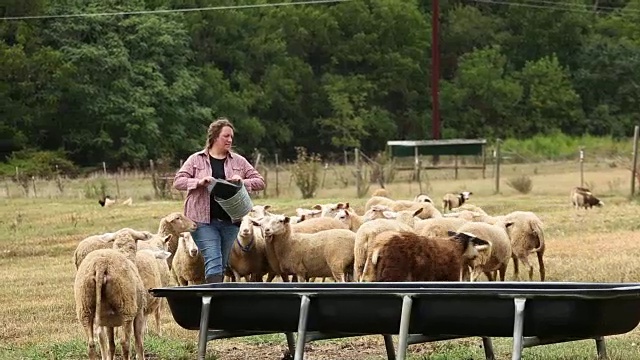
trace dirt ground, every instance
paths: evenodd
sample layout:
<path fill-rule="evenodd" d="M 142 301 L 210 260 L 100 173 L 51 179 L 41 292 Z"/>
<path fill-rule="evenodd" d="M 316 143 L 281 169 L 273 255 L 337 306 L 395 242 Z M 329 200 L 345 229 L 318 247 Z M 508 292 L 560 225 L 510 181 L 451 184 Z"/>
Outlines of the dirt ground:
<path fill-rule="evenodd" d="M 387 359 L 382 336 L 365 336 L 345 339 L 318 341 L 305 345 L 305 360 L 362 360 Z M 208 342 L 208 352 L 223 360 L 244 360 L 253 359 L 276 360 L 293 360 L 293 354 L 289 354 L 284 337 L 281 344 L 271 343 L 253 344 L 236 340 L 216 340 Z M 435 342 L 426 344 L 420 344 L 410 345 L 411 358 L 418 358 L 422 355 L 432 354 L 437 346 Z M 454 340 L 457 344 L 464 343 L 471 347 L 476 346 L 479 350 L 482 344 L 480 338 L 476 339 L 462 339 Z M 394 347 L 398 341 L 394 336 Z"/>

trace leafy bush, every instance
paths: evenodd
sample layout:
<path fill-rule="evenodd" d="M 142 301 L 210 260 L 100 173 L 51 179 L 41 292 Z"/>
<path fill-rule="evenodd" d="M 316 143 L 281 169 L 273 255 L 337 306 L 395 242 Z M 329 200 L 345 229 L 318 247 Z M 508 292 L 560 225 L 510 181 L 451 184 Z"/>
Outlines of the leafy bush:
<path fill-rule="evenodd" d="M 532 181 L 527 175 L 523 175 L 518 177 L 509 179 L 506 182 L 508 186 L 523 194 L 526 194 L 532 191 L 533 186 Z"/>
<path fill-rule="evenodd" d="M 320 183 L 319 179 L 319 175 L 322 165 L 320 156 L 317 154 L 307 154 L 306 148 L 302 147 L 296 147 L 297 157 L 295 161 L 291 167 L 291 171 L 297 186 L 301 191 L 303 199 L 313 198 Z"/>

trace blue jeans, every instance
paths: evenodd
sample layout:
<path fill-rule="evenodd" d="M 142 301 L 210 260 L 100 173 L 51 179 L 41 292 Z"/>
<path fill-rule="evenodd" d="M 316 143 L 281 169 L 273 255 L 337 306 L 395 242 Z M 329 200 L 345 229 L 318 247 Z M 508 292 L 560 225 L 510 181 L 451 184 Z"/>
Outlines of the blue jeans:
<path fill-rule="evenodd" d="M 205 276 L 212 275 L 217 275 L 224 274 L 224 270 L 228 263 L 230 252 L 239 232 L 239 226 L 235 225 L 228 221 L 223 221 L 212 219 L 210 224 L 202 223 L 197 223 L 197 228 L 191 234 L 198 248 L 201 252 L 204 259 Z"/>

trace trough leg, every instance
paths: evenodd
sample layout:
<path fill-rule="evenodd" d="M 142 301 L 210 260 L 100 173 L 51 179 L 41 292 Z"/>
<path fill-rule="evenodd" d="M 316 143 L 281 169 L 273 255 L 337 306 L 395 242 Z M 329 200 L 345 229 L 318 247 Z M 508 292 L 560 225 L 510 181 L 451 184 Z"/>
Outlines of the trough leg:
<path fill-rule="evenodd" d="M 210 312 L 211 296 L 204 296 L 202 299 L 202 303 L 200 325 L 199 333 L 198 352 L 198 360 L 203 360 L 205 359 L 207 343 L 209 314 Z"/>
<path fill-rule="evenodd" d="M 406 355 L 408 346 L 408 334 L 409 330 L 410 318 L 412 307 L 412 298 L 406 294 L 403 298 L 400 327 L 399 334 L 397 356 L 397 360 L 405 360 Z"/>
<path fill-rule="evenodd" d="M 289 354 L 294 354 L 295 350 L 295 341 L 293 333 L 289 332 L 286 332 L 288 333 L 285 333 L 287 343 L 288 351 L 289 349 Z"/>
<path fill-rule="evenodd" d="M 391 335 L 383 335 L 385 347 L 387 355 L 387 359 L 390 360 L 396 360 L 395 351 Z"/>
<path fill-rule="evenodd" d="M 306 328 L 307 324 L 310 301 L 309 297 L 304 294 L 301 298 L 300 312 L 299 317 L 299 321 L 297 335 L 297 339 L 295 347 L 295 353 L 294 360 L 303 360 L 304 356 L 304 351 L 306 336 Z"/>
<path fill-rule="evenodd" d="M 482 340 L 484 350 L 485 354 L 485 359 L 488 360 L 495 360 L 495 357 L 491 338 L 489 337 L 483 337 Z"/>
<path fill-rule="evenodd" d="M 512 360 L 521 360 L 521 358 L 523 347 L 523 335 L 524 315 L 524 311 L 526 299 L 524 298 L 514 298 L 515 311 L 514 316 L 513 339 L 513 345 Z"/>
<path fill-rule="evenodd" d="M 597 337 L 596 339 L 595 337 L 596 346 L 598 357 L 599 360 L 603 360 L 608 359 L 604 337 Z"/>

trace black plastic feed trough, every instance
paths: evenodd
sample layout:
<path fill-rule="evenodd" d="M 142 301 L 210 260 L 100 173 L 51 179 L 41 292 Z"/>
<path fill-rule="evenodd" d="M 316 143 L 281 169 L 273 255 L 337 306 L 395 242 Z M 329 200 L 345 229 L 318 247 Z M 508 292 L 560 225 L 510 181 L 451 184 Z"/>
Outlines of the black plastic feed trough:
<path fill-rule="evenodd" d="M 286 333 L 290 350 L 296 360 L 303 360 L 305 343 L 319 339 L 380 334 L 384 335 L 388 358 L 404 360 L 408 344 L 474 336 L 482 337 L 487 360 L 494 358 L 490 337 L 513 337 L 512 359 L 521 359 L 522 349 L 531 346 L 595 338 L 598 356 L 605 357 L 604 336 L 629 332 L 640 323 L 640 283 L 490 282 L 403 282 L 398 283 L 226 283 L 151 289 L 154 296 L 167 298 L 174 320 L 184 329 L 199 330 L 198 359 L 204 359 L 207 341 L 212 339 L 245 336 L 267 333 Z M 390 334 L 399 334 L 397 353 L 395 353 Z M 293 332 L 298 335 L 294 345 Z"/>

